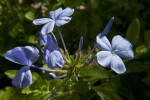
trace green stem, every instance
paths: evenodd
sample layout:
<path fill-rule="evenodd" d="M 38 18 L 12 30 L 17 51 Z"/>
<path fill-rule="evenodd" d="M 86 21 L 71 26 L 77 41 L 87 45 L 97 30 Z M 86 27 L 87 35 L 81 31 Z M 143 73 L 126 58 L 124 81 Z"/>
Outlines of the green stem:
<path fill-rule="evenodd" d="M 61 84 L 53 94 L 51 94 L 51 96 L 47 99 L 45 100 L 50 100 L 57 92 L 68 80 L 70 77 L 69 75 L 65 80 L 64 78 L 64 80 Z"/>

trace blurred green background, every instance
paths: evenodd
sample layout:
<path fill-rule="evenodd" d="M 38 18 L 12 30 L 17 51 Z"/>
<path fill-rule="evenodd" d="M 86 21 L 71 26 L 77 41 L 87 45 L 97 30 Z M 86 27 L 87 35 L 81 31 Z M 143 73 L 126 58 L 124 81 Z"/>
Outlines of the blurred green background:
<path fill-rule="evenodd" d="M 38 18 L 49 17 L 48 15 L 49 11 L 55 10 L 60 7 L 64 8 L 69 7 L 76 9 L 72 16 L 72 20 L 68 23 L 60 27 L 68 50 L 69 50 L 70 54 L 74 54 L 78 47 L 78 44 L 81 36 L 83 36 L 84 42 L 83 48 L 83 52 L 87 52 L 87 48 L 89 49 L 94 47 L 96 36 L 97 35 L 102 32 L 104 28 L 110 19 L 113 15 L 115 18 L 113 25 L 108 35 L 107 35 L 110 40 L 116 35 L 121 35 L 126 38 L 130 40 L 133 45 L 135 54 L 135 58 L 125 63 L 127 68 L 127 72 L 122 75 L 117 75 L 113 81 L 116 85 L 116 94 L 113 94 L 113 92 L 107 93 L 105 94 L 97 92 L 91 99 L 85 99 L 83 95 L 80 94 L 81 100 L 98 100 L 101 98 L 102 100 L 116 100 L 118 99 L 113 99 L 113 96 L 119 96 L 123 100 L 150 100 L 150 49 L 149 51 L 150 43 L 150 0 L 0 0 L 0 89 L 5 89 L 0 91 L 0 96 L 1 98 L 7 89 L 6 87 L 11 86 L 11 81 L 4 73 L 5 71 L 10 70 L 19 70 L 20 66 L 4 59 L 4 53 L 9 50 L 17 46 L 23 46 L 30 45 L 35 47 L 40 48 L 39 41 L 39 32 L 43 25 L 37 26 L 33 25 L 32 20 Z M 54 33 L 57 38 L 60 47 L 62 47 L 61 41 L 58 35 L 58 33 L 55 26 Z M 41 56 L 36 65 L 42 66 L 41 59 L 42 61 L 42 52 Z M 13 100 L 8 98 L 5 100 Z M 96 83 L 97 86 L 101 83 Z M 112 96 L 112 99 L 110 95 L 114 95 Z M 107 98 L 102 98 L 106 96 Z M 119 84 L 118 86 L 117 81 Z"/>

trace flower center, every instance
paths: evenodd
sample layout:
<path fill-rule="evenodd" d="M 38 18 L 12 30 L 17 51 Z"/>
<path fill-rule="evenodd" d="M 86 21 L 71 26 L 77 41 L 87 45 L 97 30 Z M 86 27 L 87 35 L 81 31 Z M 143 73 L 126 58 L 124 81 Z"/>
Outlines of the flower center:
<path fill-rule="evenodd" d="M 115 51 L 111 51 L 112 54 L 115 54 Z"/>

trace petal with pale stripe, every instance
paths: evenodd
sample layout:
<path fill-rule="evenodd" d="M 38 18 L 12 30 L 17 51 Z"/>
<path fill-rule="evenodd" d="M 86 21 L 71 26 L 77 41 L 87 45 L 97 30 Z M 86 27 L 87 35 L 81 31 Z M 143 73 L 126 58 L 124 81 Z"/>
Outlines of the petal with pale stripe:
<path fill-rule="evenodd" d="M 111 61 L 112 55 L 110 51 L 101 51 L 97 53 L 97 60 L 100 65 L 104 67 L 108 67 L 110 65 Z"/>
<path fill-rule="evenodd" d="M 32 46 L 27 46 L 23 47 L 17 47 L 8 51 L 5 53 L 5 57 L 6 59 L 18 64 L 25 65 L 32 65 L 36 60 L 37 62 L 38 56 L 39 58 L 39 53 L 38 49 Z"/>
<path fill-rule="evenodd" d="M 96 39 L 97 47 L 102 50 L 109 51 L 111 51 L 111 45 L 109 41 L 106 36 L 102 36 L 100 33 L 99 35 L 97 35 Z"/>
<path fill-rule="evenodd" d="M 60 15 L 62 12 L 62 8 L 61 7 L 59 8 L 58 9 L 54 11 L 50 11 L 49 14 L 49 16 L 53 19 L 57 19 L 58 15 Z"/>
<path fill-rule="evenodd" d="M 37 19 L 34 19 L 33 22 L 35 25 L 39 25 L 49 23 L 47 22 L 54 21 L 52 19 L 48 18 L 41 18 Z"/>
<path fill-rule="evenodd" d="M 116 54 L 119 56 L 129 59 L 134 57 L 134 54 L 132 45 L 128 40 L 124 38 L 119 35 L 118 35 L 114 36 L 114 38 L 112 40 L 112 49 L 115 53 Z"/>
<path fill-rule="evenodd" d="M 111 64 L 111 69 L 117 73 L 120 74 L 124 73 L 126 70 L 125 66 L 121 58 L 115 54 L 112 55 Z"/>
<path fill-rule="evenodd" d="M 66 17 L 70 16 L 74 13 L 74 9 L 68 7 L 64 9 L 59 16 L 60 17 Z"/>
<path fill-rule="evenodd" d="M 32 81 L 32 75 L 29 67 L 27 66 L 23 66 L 17 73 L 13 79 L 12 82 L 13 85 L 21 88 L 24 88 L 30 85 L 31 85 Z"/>
<path fill-rule="evenodd" d="M 52 32 L 54 27 L 55 22 L 53 21 L 48 22 L 50 23 L 45 24 L 42 28 L 40 33 L 42 34 L 46 34 Z"/>

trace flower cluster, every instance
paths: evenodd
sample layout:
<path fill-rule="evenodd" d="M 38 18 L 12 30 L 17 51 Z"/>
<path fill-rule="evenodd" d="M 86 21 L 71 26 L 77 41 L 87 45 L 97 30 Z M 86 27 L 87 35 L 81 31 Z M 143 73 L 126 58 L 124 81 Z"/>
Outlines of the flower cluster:
<path fill-rule="evenodd" d="M 17 72 L 16 76 L 12 79 L 12 84 L 21 88 L 24 88 L 32 84 L 32 75 L 30 69 L 31 68 L 36 68 L 41 70 L 50 71 L 49 75 L 50 79 L 55 79 L 67 77 L 65 81 L 62 84 L 47 100 L 50 100 L 52 97 L 61 87 L 67 80 L 69 78 L 71 78 L 73 70 L 80 70 L 80 68 L 84 68 L 89 65 L 94 61 L 95 57 L 93 56 L 90 58 L 91 53 L 97 48 L 101 49 L 102 51 L 97 52 L 97 59 L 94 64 L 99 64 L 105 68 L 110 66 L 111 64 L 111 69 L 117 73 L 120 74 L 124 73 L 126 70 L 125 66 L 121 58 L 119 57 L 123 57 L 129 59 L 133 58 L 134 56 L 133 48 L 131 43 L 127 40 L 119 35 L 115 36 L 112 40 L 112 44 L 110 44 L 110 43 L 106 36 L 108 33 L 112 25 L 114 18 L 115 17 L 112 17 L 106 26 L 103 32 L 97 35 L 96 40 L 96 44 L 92 51 L 84 57 L 81 58 L 81 50 L 83 43 L 83 37 L 81 37 L 77 54 L 74 60 L 71 59 L 69 54 L 67 50 L 60 30 L 59 27 L 67 23 L 72 19 L 68 16 L 70 16 L 74 13 L 74 9 L 68 8 L 65 9 L 59 8 L 57 10 L 49 12 L 49 14 L 50 18 L 42 18 L 33 20 L 33 24 L 38 25 L 45 24 L 40 31 L 41 35 L 39 36 L 40 40 L 41 52 L 42 50 L 44 64 L 48 64 L 46 65 L 51 69 L 47 69 L 33 65 L 38 59 L 39 55 L 39 52 L 37 48 L 32 46 L 18 47 L 15 48 L 10 50 L 5 53 L 5 57 L 6 59 L 15 63 L 23 65 L 23 67 Z M 60 36 L 62 43 L 63 44 L 65 53 L 64 52 L 63 54 L 58 45 L 57 40 L 53 33 L 53 29 L 55 25 L 56 26 Z M 63 72 L 63 76 L 56 76 L 54 73 L 57 72 Z M 76 66 L 78 63 L 78 67 Z"/>

